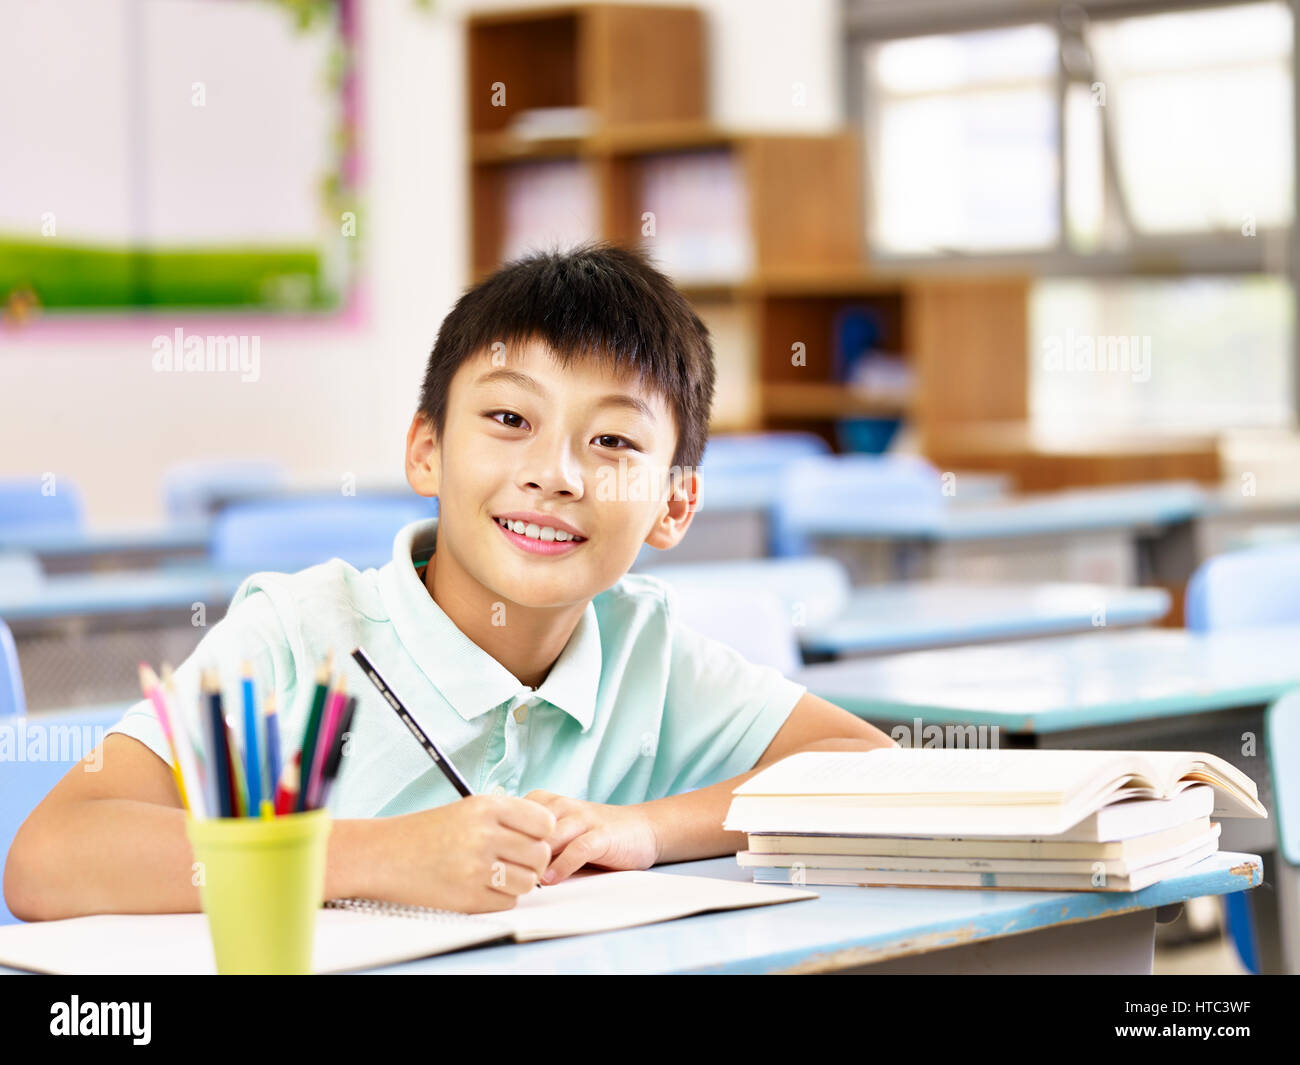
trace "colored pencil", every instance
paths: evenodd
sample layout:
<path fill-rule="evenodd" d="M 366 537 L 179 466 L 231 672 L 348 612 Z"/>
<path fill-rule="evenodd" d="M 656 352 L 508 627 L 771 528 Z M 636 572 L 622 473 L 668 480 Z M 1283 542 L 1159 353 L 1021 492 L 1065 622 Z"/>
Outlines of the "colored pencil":
<path fill-rule="evenodd" d="M 331 675 L 333 656 L 331 652 L 318 668 L 316 675 L 316 685 L 305 731 L 301 746 L 301 756 L 300 769 L 301 777 L 295 809 L 297 813 L 306 810 L 307 790 L 306 783 L 309 779 Z"/>
<path fill-rule="evenodd" d="M 279 729 L 275 692 L 272 690 L 267 692 L 263 705 L 265 722 L 267 771 L 266 776 L 267 786 L 263 801 L 270 801 L 274 809 L 274 795 L 282 772 Z"/>
<path fill-rule="evenodd" d="M 323 774 L 325 766 L 331 754 L 334 740 L 347 700 L 346 687 L 346 679 L 341 673 L 337 686 L 330 694 L 318 740 L 308 781 L 306 809 L 318 809 Z"/>
<path fill-rule="evenodd" d="M 173 730 L 171 715 L 163 690 L 158 677 L 151 667 L 141 661 L 138 668 L 140 683 L 144 696 L 151 701 L 162 728 L 171 753 L 171 768 L 182 805 L 186 810 L 191 810 L 191 805 L 188 797 L 178 749 Z"/>
<path fill-rule="evenodd" d="M 274 811 L 277 816 L 290 814 L 294 812 L 299 791 L 301 751 L 294 753 L 293 759 L 285 766 L 277 788 Z"/>
<path fill-rule="evenodd" d="M 182 697 L 175 684 L 171 666 L 164 662 L 162 666 L 161 681 L 167 704 L 171 712 L 173 733 L 183 778 L 187 783 L 187 794 L 193 815 L 197 818 L 206 818 L 211 816 L 210 794 L 203 769 L 202 745 L 197 743 L 193 728 L 200 721 L 193 702 Z"/>
<path fill-rule="evenodd" d="M 261 724 L 256 704 L 252 666 L 245 660 L 242 664 L 242 690 L 244 714 L 244 742 L 245 770 L 249 816 L 259 816 L 263 791 L 261 782 L 262 768 L 260 753 L 259 732 Z"/>
<path fill-rule="evenodd" d="M 206 702 L 208 730 L 208 747 L 214 771 L 213 776 L 215 780 L 218 816 L 225 817 L 233 816 L 232 794 L 230 783 L 230 762 L 224 718 L 222 713 L 221 696 L 218 682 L 214 669 L 203 670 L 202 681 L 202 691 Z"/>
<path fill-rule="evenodd" d="M 330 757 L 325 766 L 319 803 L 320 808 L 326 807 L 336 778 L 340 769 L 343 750 L 353 719 L 358 700 L 356 695 L 349 697 L 333 743 L 331 747 Z"/>

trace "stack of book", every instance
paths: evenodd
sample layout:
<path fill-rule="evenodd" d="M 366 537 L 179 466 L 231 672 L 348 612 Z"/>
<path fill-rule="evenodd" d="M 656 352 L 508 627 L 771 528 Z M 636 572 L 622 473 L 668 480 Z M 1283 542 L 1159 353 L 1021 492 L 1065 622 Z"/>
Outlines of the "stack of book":
<path fill-rule="evenodd" d="M 886 748 L 864 752 L 806 752 L 791 756 L 755 775 L 734 791 L 724 828 L 748 833 L 748 849 L 737 854 L 740 865 L 752 869 L 754 882 L 805 885 L 915 886 L 976 889 L 1136 891 L 1183 871 L 1217 851 L 1220 827 L 1211 817 L 1268 817 L 1252 780 L 1225 760 L 1207 753 L 1122 751 Z"/>

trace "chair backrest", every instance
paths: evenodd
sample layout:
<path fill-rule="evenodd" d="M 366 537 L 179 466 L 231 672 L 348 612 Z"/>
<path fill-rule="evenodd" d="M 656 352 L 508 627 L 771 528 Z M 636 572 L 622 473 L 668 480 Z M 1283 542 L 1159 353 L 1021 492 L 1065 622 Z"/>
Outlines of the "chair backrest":
<path fill-rule="evenodd" d="M 1300 623 L 1300 543 L 1283 543 L 1230 552 L 1208 559 L 1197 568 L 1188 584 L 1185 601 L 1185 625 L 1193 631 L 1205 631 L 1277 624 Z"/>
<path fill-rule="evenodd" d="M 674 586 L 675 616 L 685 626 L 728 645 L 753 664 L 770 666 L 787 675 L 800 668 L 801 660 L 794 629 L 784 604 L 775 593 L 758 589 L 743 590 L 721 595 L 715 590 L 686 585 Z"/>
<path fill-rule="evenodd" d="M 125 704 L 59 713 L 44 713 L 33 716 L 0 718 L 0 733 L 9 732 L 0 741 L 15 752 L 13 758 L 0 759 L 0 869 L 4 864 L 16 833 L 31 812 L 75 763 L 103 742 L 103 733 L 122 718 L 126 710 Z M 18 923 L 0 896 L 0 925 Z"/>
<path fill-rule="evenodd" d="M 781 518 L 778 495 L 784 470 L 791 464 L 802 459 L 830 454 L 830 445 L 819 435 L 803 432 L 772 432 L 764 433 L 724 434 L 710 439 L 701 462 L 702 506 L 727 502 L 734 498 L 764 500 L 769 509 L 768 554 L 779 557 L 795 557 L 809 554 L 809 545 L 805 537 L 787 528 Z"/>
<path fill-rule="evenodd" d="M 0 550 L 0 596 L 25 596 L 34 594 L 41 590 L 44 583 L 44 572 L 39 560 L 35 554 L 27 551 L 8 551 Z"/>
<path fill-rule="evenodd" d="M 64 478 L 56 478 L 49 482 L 40 477 L 0 479 L 0 538 L 6 533 L 22 532 L 71 531 L 80 530 L 84 521 L 84 503 L 79 489 L 75 483 Z"/>
<path fill-rule="evenodd" d="M 11 631 L 2 619 L 0 621 L 0 721 L 8 720 L 26 713 L 25 694 L 16 647 Z"/>
<path fill-rule="evenodd" d="M 785 606 L 787 618 L 793 626 L 819 626 L 832 620 L 843 612 L 851 596 L 851 584 L 846 567 L 838 560 L 826 557 L 811 556 L 802 558 L 761 559 L 662 565 L 647 571 L 678 589 L 697 589 L 722 598 L 758 588 L 775 594 Z"/>
<path fill-rule="evenodd" d="M 245 573 L 260 570 L 296 571 L 338 557 L 360 569 L 381 566 L 392 558 L 393 540 L 400 528 L 413 521 L 434 516 L 430 500 L 414 496 L 409 500 L 332 497 L 235 504 L 221 511 L 213 522 L 212 564 L 220 570 Z"/>
<path fill-rule="evenodd" d="M 163 493 L 165 509 L 169 518 L 175 521 L 204 521 L 222 508 L 226 500 L 237 501 L 241 493 L 264 494 L 284 487 L 287 482 L 285 471 L 279 463 L 269 460 L 242 459 L 238 460 L 202 460 L 177 464 L 169 467 L 163 475 Z"/>
<path fill-rule="evenodd" d="M 871 455 L 851 454 L 807 458 L 791 464 L 784 471 L 778 506 L 786 523 L 792 530 L 803 531 L 816 525 L 818 519 L 831 510 L 845 514 L 879 515 L 885 513 L 940 512 L 946 503 L 939 471 L 925 459 L 910 455 Z"/>
<path fill-rule="evenodd" d="M 1265 714 L 1265 745 L 1269 762 L 1279 855 L 1290 865 L 1300 868 L 1300 689 L 1294 689 L 1274 702 Z"/>

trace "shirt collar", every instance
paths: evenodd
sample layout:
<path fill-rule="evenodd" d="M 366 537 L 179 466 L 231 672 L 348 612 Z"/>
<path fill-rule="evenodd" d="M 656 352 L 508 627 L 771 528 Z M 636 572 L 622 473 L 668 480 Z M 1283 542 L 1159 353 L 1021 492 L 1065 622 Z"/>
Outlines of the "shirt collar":
<path fill-rule="evenodd" d="M 542 684 L 534 692 L 462 632 L 431 597 L 413 563 L 413 555 L 423 559 L 435 547 L 438 517 L 408 523 L 395 535 L 393 560 L 380 570 L 380 590 L 399 639 L 422 672 L 464 720 L 470 720 L 516 697 L 540 699 L 568 713 L 586 732 L 592 723 L 602 664 L 601 642 L 595 607 L 589 602 L 565 647 Z"/>

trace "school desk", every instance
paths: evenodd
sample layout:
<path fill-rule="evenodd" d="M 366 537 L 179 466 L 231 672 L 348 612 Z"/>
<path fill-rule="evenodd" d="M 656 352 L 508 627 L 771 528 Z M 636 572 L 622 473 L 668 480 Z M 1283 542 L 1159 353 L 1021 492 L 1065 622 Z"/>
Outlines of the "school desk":
<path fill-rule="evenodd" d="M 999 583 L 921 581 L 862 586 L 854 590 L 844 611 L 833 620 L 796 630 L 806 660 L 861 654 L 879 654 L 946 646 L 1052 635 L 1149 624 L 1162 618 L 1170 608 L 1170 594 L 1159 588 L 1114 587 L 1076 583 Z"/>
<path fill-rule="evenodd" d="M 180 570 L 146 570 L 105 573 L 72 573 L 49 576 L 31 589 L 0 588 L 0 615 L 12 629 L 19 655 L 29 709 L 34 712 L 139 695 L 134 663 L 142 659 L 155 662 L 165 657 L 175 664 L 189 655 L 207 629 L 221 618 L 242 577 L 201 568 Z"/>
<path fill-rule="evenodd" d="M 1197 550 L 1202 559 L 1230 550 L 1261 543 L 1300 538 L 1300 477 L 1296 477 L 1293 484 L 1276 487 L 1267 479 L 1258 494 L 1243 495 L 1241 485 L 1228 485 L 1212 497 L 1206 511 L 1197 522 Z"/>
<path fill-rule="evenodd" d="M 927 508 L 885 508 L 862 514 L 839 511 L 831 506 L 800 529 L 813 538 L 816 550 L 844 560 L 856 584 L 878 581 L 888 574 L 899 578 L 946 577 L 980 580 L 1076 580 L 1119 585 L 1142 583 L 1172 585 L 1185 581 L 1197 564 L 1195 520 L 1207 505 L 1207 493 L 1191 482 L 1161 483 L 1082 489 L 988 501 L 957 502 Z"/>
<path fill-rule="evenodd" d="M 869 972 L 874 973 L 1151 973 L 1156 921 L 1169 922 L 1186 899 L 1244 890 L 1262 882 L 1262 863 L 1256 855 L 1219 852 L 1179 876 L 1134 893 L 1016 892 L 812 886 L 819 898 L 760 908 L 694 916 L 671 922 L 594 935 L 531 943 L 484 947 L 372 970 L 387 974 L 769 973 Z M 752 876 L 732 856 L 656 867 L 662 872 L 746 881 Z"/>
<path fill-rule="evenodd" d="M 128 529 L 66 531 L 54 533 L 25 533 L 19 531 L 0 533 L 0 551 L 27 551 L 37 555 L 46 574 L 53 574 L 120 569 L 146 569 L 177 559 L 197 561 L 207 558 L 211 535 L 209 522 L 204 521 L 188 522 Z"/>

